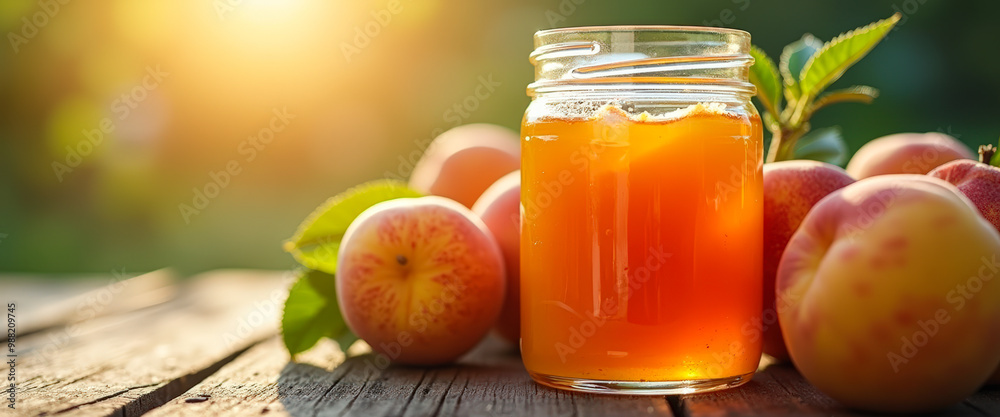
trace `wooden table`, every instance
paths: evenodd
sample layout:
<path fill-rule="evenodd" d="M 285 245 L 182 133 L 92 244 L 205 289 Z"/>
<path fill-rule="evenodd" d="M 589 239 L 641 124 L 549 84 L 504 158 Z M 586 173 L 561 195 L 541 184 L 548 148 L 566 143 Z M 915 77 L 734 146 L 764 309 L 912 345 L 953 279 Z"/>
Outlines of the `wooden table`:
<path fill-rule="evenodd" d="M 533 384 L 512 348 L 495 339 L 488 339 L 454 366 L 427 368 L 392 366 L 380 369 L 362 342 L 354 345 L 346 355 L 330 343 L 323 343 L 292 363 L 277 334 L 277 323 L 290 276 L 281 272 L 227 270 L 210 272 L 183 281 L 166 269 L 129 279 L 116 274 L 69 280 L 38 277 L 0 277 L 2 302 L 16 304 L 16 409 L 5 408 L 3 415 L 94 416 L 100 415 L 201 416 L 243 415 L 340 416 L 452 415 L 515 416 L 546 415 L 671 415 L 712 416 L 777 415 L 856 415 L 813 388 L 790 365 L 767 365 L 744 387 L 709 394 L 681 396 L 612 396 L 569 393 Z M 1000 390 L 987 388 L 948 410 L 949 415 L 1000 415 Z"/>

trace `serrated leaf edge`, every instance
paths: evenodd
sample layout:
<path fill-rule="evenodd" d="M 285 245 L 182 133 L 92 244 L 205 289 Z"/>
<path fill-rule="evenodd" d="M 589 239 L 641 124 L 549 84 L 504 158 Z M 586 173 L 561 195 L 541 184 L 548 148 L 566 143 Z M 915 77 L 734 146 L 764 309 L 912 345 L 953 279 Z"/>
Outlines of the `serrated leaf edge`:
<path fill-rule="evenodd" d="M 386 185 L 411 190 L 405 182 L 389 179 L 384 179 L 370 181 L 350 188 L 326 200 L 309 214 L 299 225 L 292 237 L 283 242 L 282 247 L 287 252 L 291 252 L 306 245 L 316 243 L 324 243 L 319 241 L 310 241 L 304 242 L 300 241 L 301 237 L 317 218 L 323 215 L 333 206 L 341 202 L 351 196 L 365 190 Z"/>
<path fill-rule="evenodd" d="M 777 91 L 775 91 L 770 94 L 761 94 L 761 91 L 758 91 L 758 97 L 770 113 L 777 115 L 781 113 L 781 103 L 783 83 L 781 76 L 773 60 L 759 47 L 752 45 L 750 54 L 755 58 L 755 65 L 757 60 L 762 60 L 761 64 L 766 67 L 771 76 L 775 79 Z M 756 78 L 755 72 L 750 70 L 750 78 Z"/>
<path fill-rule="evenodd" d="M 817 42 L 821 45 L 813 55 L 814 56 L 822 48 L 823 42 L 821 40 L 810 33 L 805 33 L 799 40 L 785 46 L 779 56 L 779 62 L 778 66 L 783 82 L 787 86 L 797 86 L 799 82 L 798 78 L 791 75 L 789 66 L 791 51 L 788 47 L 799 41 L 809 43 L 813 41 Z M 802 69 L 805 70 L 805 64 Z"/>
<path fill-rule="evenodd" d="M 322 312 L 330 308 L 340 314 L 339 300 L 335 298 L 332 299 L 318 289 L 312 282 L 309 275 L 314 272 L 323 272 L 321 271 L 311 271 L 307 269 L 300 269 L 295 273 L 299 274 L 298 278 L 293 282 L 289 288 L 289 298 L 291 295 L 291 289 L 302 281 L 308 286 L 324 301 L 324 305 L 317 311 Z M 322 336 L 318 339 L 326 338 L 330 339 L 337 343 L 341 350 L 345 352 L 358 338 L 346 323 L 346 320 L 341 314 L 341 325 L 339 329 L 330 329 Z M 310 346 L 293 353 L 289 347 L 286 338 L 285 324 L 285 319 L 287 312 L 287 304 L 288 300 L 287 297 L 282 307 L 282 312 L 279 324 L 282 342 L 292 359 L 294 360 L 296 356 L 309 350 L 315 347 L 316 341 Z"/>
<path fill-rule="evenodd" d="M 285 348 L 293 359 L 297 355 L 306 351 L 313 346 L 294 352 L 292 350 L 289 346 L 286 337 L 287 333 L 285 328 L 286 324 L 287 309 L 288 305 L 288 300 L 291 296 L 291 290 L 297 285 L 302 282 L 311 287 L 313 286 L 308 281 L 308 270 L 301 270 L 297 271 L 298 277 L 289 287 L 289 293 L 282 305 L 282 313 L 279 322 L 279 327 L 281 334 L 282 343 Z M 325 298 L 317 291 L 315 292 L 323 298 Z"/>
<path fill-rule="evenodd" d="M 880 38 L 869 47 L 859 52 L 856 56 L 844 62 L 851 62 L 844 69 L 823 83 L 816 83 L 814 87 L 815 91 L 809 92 L 815 94 L 824 89 L 835 81 L 851 66 L 862 58 L 876 46 L 880 43 L 892 28 L 900 20 L 901 16 L 898 12 L 887 18 L 872 23 L 841 34 L 825 44 L 810 57 L 804 65 L 797 83 L 801 88 L 801 83 L 805 80 L 805 76 L 809 73 L 816 59 L 833 47 L 855 36 L 875 30 L 875 29 L 887 24 L 885 32 Z"/>

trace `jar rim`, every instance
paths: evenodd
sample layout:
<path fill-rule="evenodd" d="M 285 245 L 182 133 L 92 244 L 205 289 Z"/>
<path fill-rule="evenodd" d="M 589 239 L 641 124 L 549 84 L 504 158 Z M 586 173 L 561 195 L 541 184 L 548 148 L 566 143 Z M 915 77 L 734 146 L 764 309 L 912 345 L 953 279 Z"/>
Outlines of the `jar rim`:
<path fill-rule="evenodd" d="M 536 37 L 558 34 L 573 33 L 596 32 L 677 32 L 700 33 L 725 33 L 749 37 L 751 36 L 749 32 L 737 29 L 720 27 L 702 26 L 668 25 L 606 25 L 604 26 L 582 26 L 547 29 L 536 31 L 534 35 Z"/>
<path fill-rule="evenodd" d="M 648 91 L 681 90 L 688 91 L 698 89 L 716 91 L 726 90 L 736 94 L 755 94 L 755 89 L 749 81 L 749 69 L 754 61 L 751 53 L 751 34 L 745 31 L 726 28 L 691 26 L 623 25 L 619 26 L 589 26 L 549 29 L 536 32 L 534 36 L 535 49 L 528 56 L 535 69 L 535 82 L 528 85 L 527 95 L 569 89 L 603 90 L 612 89 L 640 89 Z"/>

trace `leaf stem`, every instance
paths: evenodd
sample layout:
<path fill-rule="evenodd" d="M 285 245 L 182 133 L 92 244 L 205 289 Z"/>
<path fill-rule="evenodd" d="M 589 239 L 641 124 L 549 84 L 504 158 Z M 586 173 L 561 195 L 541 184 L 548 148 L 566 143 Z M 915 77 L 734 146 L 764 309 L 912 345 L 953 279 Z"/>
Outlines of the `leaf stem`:
<path fill-rule="evenodd" d="M 807 123 L 793 129 L 782 125 L 780 130 L 772 133 L 772 139 L 766 162 L 775 162 L 794 159 L 794 153 L 795 145 L 802 136 L 809 131 L 809 124 Z"/>

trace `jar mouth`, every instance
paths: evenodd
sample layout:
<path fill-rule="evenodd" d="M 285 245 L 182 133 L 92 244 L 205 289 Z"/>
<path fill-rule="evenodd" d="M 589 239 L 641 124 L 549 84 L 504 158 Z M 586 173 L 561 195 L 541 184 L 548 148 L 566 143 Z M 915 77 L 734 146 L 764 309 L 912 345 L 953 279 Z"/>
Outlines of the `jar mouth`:
<path fill-rule="evenodd" d="M 529 96 L 552 91 L 624 89 L 658 91 L 703 91 L 750 95 L 755 94 L 755 87 L 748 81 L 749 71 L 754 59 L 750 56 L 750 33 L 735 29 L 689 26 L 595 26 L 543 30 L 535 33 L 535 49 L 528 58 L 536 69 L 536 81 L 529 85 L 527 91 Z"/>
<path fill-rule="evenodd" d="M 668 32 L 689 32 L 712 33 L 727 33 L 750 38 L 750 33 L 743 30 L 728 28 L 701 26 L 667 25 L 611 25 L 607 26 L 586 26 L 546 29 L 535 32 L 535 38 L 564 33 L 599 32 L 634 32 L 645 31 Z"/>

